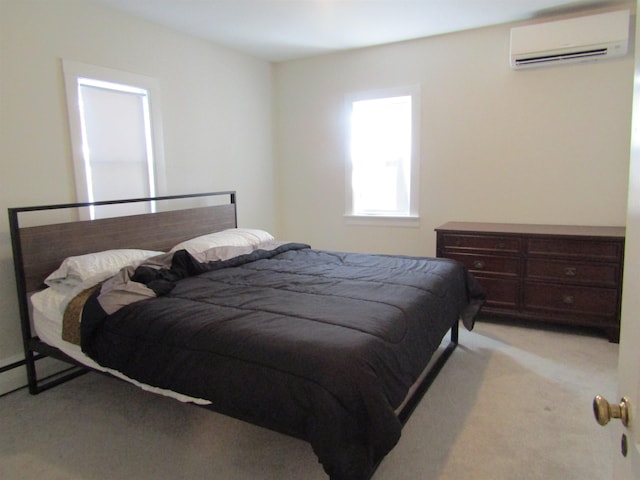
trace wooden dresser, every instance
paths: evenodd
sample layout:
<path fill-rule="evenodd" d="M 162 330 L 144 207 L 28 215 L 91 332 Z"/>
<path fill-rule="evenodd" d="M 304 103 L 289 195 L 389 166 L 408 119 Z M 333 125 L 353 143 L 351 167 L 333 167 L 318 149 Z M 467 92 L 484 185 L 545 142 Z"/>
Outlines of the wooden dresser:
<path fill-rule="evenodd" d="M 514 318 L 534 322 L 558 323 L 599 328 L 605 332 L 609 340 L 615 342 L 619 341 L 621 290 L 625 227 L 594 227 L 547 225 L 505 224 L 465 222 L 448 222 L 437 229 L 437 256 L 458 260 L 467 266 L 487 292 L 487 301 L 481 312 L 487 315 Z"/>

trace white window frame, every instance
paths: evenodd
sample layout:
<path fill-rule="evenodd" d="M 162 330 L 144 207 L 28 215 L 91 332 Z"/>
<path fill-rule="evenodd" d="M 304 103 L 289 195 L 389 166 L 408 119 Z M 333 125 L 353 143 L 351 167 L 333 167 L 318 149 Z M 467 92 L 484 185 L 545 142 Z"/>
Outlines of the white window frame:
<path fill-rule="evenodd" d="M 419 226 L 419 196 L 420 146 L 420 118 L 421 108 L 420 85 L 409 85 L 349 94 L 345 96 L 346 142 L 345 148 L 346 154 L 346 173 L 345 177 L 346 185 L 346 207 L 345 218 L 348 223 L 371 225 L 408 226 Z M 363 215 L 354 213 L 354 205 L 352 179 L 353 171 L 351 157 L 351 115 L 353 103 L 358 101 L 388 98 L 401 96 L 410 96 L 412 104 L 411 151 L 409 210 L 409 215 Z"/>
<path fill-rule="evenodd" d="M 65 81 L 72 154 L 74 166 L 75 182 L 77 198 L 79 202 L 86 202 L 93 201 L 87 182 L 87 167 L 85 163 L 83 129 L 81 117 L 78 83 L 79 79 L 87 79 L 132 87 L 136 89 L 146 91 L 148 98 L 148 114 L 150 121 L 150 135 L 151 145 L 147 146 L 153 153 L 153 165 L 149 167 L 153 184 L 152 189 L 156 195 L 166 194 L 166 180 L 164 156 L 159 82 L 155 78 L 147 76 L 69 60 L 63 59 L 62 64 Z"/>

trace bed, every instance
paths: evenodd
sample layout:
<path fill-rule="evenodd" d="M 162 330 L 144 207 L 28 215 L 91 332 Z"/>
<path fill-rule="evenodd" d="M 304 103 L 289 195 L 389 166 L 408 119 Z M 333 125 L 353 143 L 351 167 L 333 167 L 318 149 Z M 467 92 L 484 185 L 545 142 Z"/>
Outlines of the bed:
<path fill-rule="evenodd" d="M 215 192 L 84 204 L 69 204 L 8 209 L 29 388 L 35 394 L 92 369 L 106 372 L 151 391 L 208 408 L 309 442 L 330 480 L 358 480 L 370 478 L 381 460 L 397 444 L 402 427 L 458 343 L 458 321 L 471 329 L 485 295 L 462 264 L 444 259 L 362 254 L 316 250 L 302 243 L 280 241 L 262 230 L 237 228 L 236 192 Z M 53 379 L 39 379 L 35 361 L 46 356 L 52 356 L 78 366 Z M 133 208 L 142 205 L 153 211 L 92 220 L 83 219 L 91 208 Z M 450 340 L 440 347 L 449 331 Z"/>

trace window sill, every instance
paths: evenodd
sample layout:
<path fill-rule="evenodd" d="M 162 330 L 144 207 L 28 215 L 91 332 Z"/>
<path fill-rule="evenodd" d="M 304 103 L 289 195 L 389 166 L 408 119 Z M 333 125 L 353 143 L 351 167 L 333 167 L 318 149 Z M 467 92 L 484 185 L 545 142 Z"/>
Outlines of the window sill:
<path fill-rule="evenodd" d="M 390 216 L 368 215 L 358 215 L 346 214 L 344 215 L 346 225 L 371 226 L 407 227 L 417 228 L 420 224 L 420 217 L 416 215 L 406 216 Z"/>

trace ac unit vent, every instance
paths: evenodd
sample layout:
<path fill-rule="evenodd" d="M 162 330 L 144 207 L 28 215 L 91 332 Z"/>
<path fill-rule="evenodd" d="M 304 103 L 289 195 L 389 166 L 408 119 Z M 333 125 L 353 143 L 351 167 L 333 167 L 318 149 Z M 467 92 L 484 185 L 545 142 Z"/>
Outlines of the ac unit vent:
<path fill-rule="evenodd" d="M 544 63 L 568 60 L 607 55 L 609 49 L 605 48 L 589 50 L 572 53 L 558 54 L 535 57 L 516 59 L 516 66 L 520 66 L 529 65 L 537 63 Z"/>
<path fill-rule="evenodd" d="M 511 28 L 511 41 L 510 64 L 515 69 L 549 65 L 554 65 L 622 56 L 626 54 L 628 49 L 629 23 L 630 10 L 621 10 L 612 12 L 569 19 Z"/>

